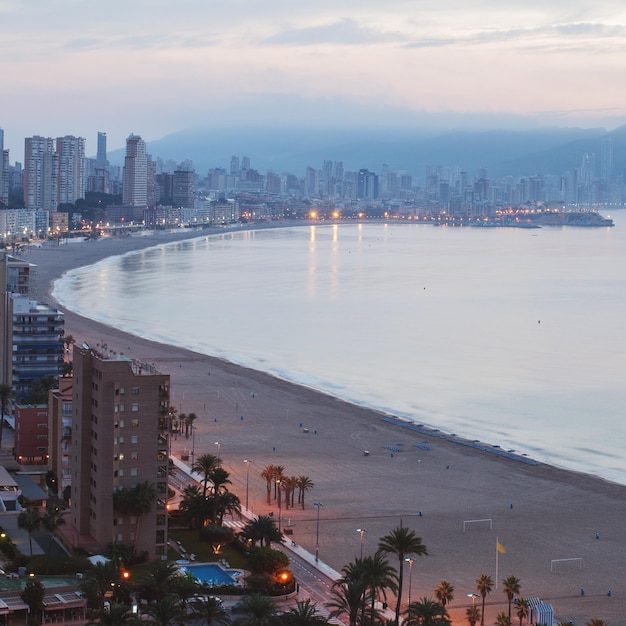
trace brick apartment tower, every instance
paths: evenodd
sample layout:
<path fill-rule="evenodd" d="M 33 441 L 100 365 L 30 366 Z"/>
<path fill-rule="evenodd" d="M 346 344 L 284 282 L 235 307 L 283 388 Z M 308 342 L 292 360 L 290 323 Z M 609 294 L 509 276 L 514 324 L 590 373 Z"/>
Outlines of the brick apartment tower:
<path fill-rule="evenodd" d="M 113 542 L 134 546 L 138 552 L 146 551 L 150 559 L 165 559 L 167 550 L 168 445 L 167 416 L 169 401 L 170 377 L 156 371 L 153 367 L 107 351 L 101 352 L 84 344 L 73 348 L 73 417 L 71 449 L 72 476 L 70 521 L 75 531 L 74 544 L 91 548 L 95 545 L 100 549 Z M 115 490 L 131 488 L 146 481 L 155 486 L 157 497 L 150 512 L 138 518 L 113 511 L 112 495 Z"/>

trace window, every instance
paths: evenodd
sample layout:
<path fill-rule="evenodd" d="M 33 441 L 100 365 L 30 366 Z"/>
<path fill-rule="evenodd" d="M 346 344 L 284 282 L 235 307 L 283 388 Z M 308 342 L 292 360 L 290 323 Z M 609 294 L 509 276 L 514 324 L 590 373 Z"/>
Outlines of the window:
<path fill-rule="evenodd" d="M 139 411 L 139 403 L 134 403 L 131 405 L 131 409 L 134 413 L 135 412 Z"/>
<path fill-rule="evenodd" d="M 137 419 L 133 419 L 131 423 L 132 427 L 134 428 L 138 428 L 139 426 L 139 420 Z"/>
<path fill-rule="evenodd" d="M 125 459 L 125 456 L 123 452 L 119 454 L 119 460 L 122 461 Z"/>
<path fill-rule="evenodd" d="M 136 477 L 138 474 L 138 469 L 136 468 L 131 468 L 131 476 Z"/>
<path fill-rule="evenodd" d="M 138 436 L 131 436 L 131 443 L 134 444 L 138 444 Z"/>
<path fill-rule="evenodd" d="M 138 456 L 139 456 L 137 451 L 132 451 L 131 454 L 131 460 L 138 460 Z"/>
<path fill-rule="evenodd" d="M 133 387 L 131 391 L 132 395 L 139 395 L 139 388 L 137 387 Z"/>

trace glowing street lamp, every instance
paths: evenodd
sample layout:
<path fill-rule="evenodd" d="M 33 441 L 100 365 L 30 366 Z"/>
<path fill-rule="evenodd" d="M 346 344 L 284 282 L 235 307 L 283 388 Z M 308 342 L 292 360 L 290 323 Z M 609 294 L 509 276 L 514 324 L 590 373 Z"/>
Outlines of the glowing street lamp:
<path fill-rule="evenodd" d="M 408 621 L 410 624 L 411 616 L 410 614 L 411 610 L 411 600 L 412 578 L 412 569 L 415 559 L 407 556 L 404 560 L 409 563 L 409 578 L 408 601 Z"/>
<path fill-rule="evenodd" d="M 367 530 L 363 528 L 357 528 L 356 530 L 360 535 L 360 557 L 362 560 L 363 556 L 363 543 L 364 535 Z"/>
<path fill-rule="evenodd" d="M 220 460 L 220 456 L 221 444 L 222 446 L 221 442 L 217 441 L 216 440 L 215 444 L 217 447 L 217 457 L 218 463 Z"/>

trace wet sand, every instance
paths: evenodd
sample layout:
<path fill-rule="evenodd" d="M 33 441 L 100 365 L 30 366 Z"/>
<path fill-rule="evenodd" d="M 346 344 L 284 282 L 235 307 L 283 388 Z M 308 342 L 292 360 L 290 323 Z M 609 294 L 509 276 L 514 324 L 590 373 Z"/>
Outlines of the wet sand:
<path fill-rule="evenodd" d="M 195 453 L 218 452 L 232 476 L 233 489 L 245 504 L 247 466 L 242 461 L 250 458 L 248 481 L 250 510 L 263 515 L 272 510 L 293 533 L 289 538 L 314 553 L 317 509 L 312 502 L 320 502 L 320 559 L 337 570 L 360 554 L 360 528 L 364 528 L 363 555 L 374 553 L 379 538 L 401 523 L 415 530 L 428 549 L 428 556 L 418 557 L 413 566 L 411 599 L 433 596 L 433 590 L 442 578 L 455 585 L 455 598 L 448 607 L 455 623 L 462 624 L 479 576 L 484 572 L 496 579 L 496 540 L 507 550 L 498 556 L 498 586 L 487 598 L 485 623 L 493 623 L 498 612 L 509 610 L 500 580 L 512 574 L 521 580 L 523 597 L 538 597 L 554 606 L 556 618 L 579 625 L 591 618 L 602 618 L 614 626 L 626 626 L 626 487 L 593 477 L 541 464 L 527 464 L 388 423 L 381 414 L 259 372 L 175 347 L 146 341 L 66 311 L 66 332 L 79 341 L 102 346 L 155 365 L 161 371 L 172 375 L 172 403 L 183 413 L 196 412 Z M 25 251 L 21 257 L 37 265 L 38 293 L 47 294 L 52 281 L 71 268 L 93 263 L 99 259 L 171 240 L 203 235 L 187 232 L 74 244 Z M 268 464 L 284 466 L 286 475 L 308 475 L 316 486 L 306 494 L 305 509 L 265 504 L 266 490 L 260 471 Z M 191 452 L 192 440 L 182 437 L 173 442 L 173 453 L 180 457 Z M 491 520 L 468 524 L 463 532 L 463 520 Z"/>

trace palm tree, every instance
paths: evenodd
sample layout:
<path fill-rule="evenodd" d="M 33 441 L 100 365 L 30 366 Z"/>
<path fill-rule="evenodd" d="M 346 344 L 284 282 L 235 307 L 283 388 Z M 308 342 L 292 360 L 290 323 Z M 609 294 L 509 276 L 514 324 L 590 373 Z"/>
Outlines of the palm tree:
<path fill-rule="evenodd" d="M 261 471 L 260 476 L 266 480 L 267 492 L 267 504 L 269 505 L 271 502 L 271 489 L 272 483 L 274 479 L 274 466 L 271 464 L 269 464 Z"/>
<path fill-rule="evenodd" d="M 209 476 L 212 483 L 213 505 L 213 521 L 215 524 L 217 519 L 218 497 L 221 491 L 228 491 L 226 485 L 232 484 L 229 478 L 229 472 L 221 467 L 217 467 L 212 470 Z"/>
<path fill-rule="evenodd" d="M 39 529 L 41 522 L 41 515 L 37 509 L 26 508 L 20 513 L 17 521 L 18 527 L 27 531 L 29 536 L 30 557 L 32 557 L 32 533 Z"/>
<path fill-rule="evenodd" d="M 398 588 L 397 581 L 397 575 L 394 568 L 390 565 L 382 552 L 377 552 L 372 556 L 367 556 L 361 560 L 362 575 L 368 587 L 371 599 L 370 614 L 374 614 L 375 599 L 381 593 L 385 602 L 387 598 L 386 592 L 389 591 L 396 594 Z"/>
<path fill-rule="evenodd" d="M 107 561 L 102 563 L 98 563 L 85 572 L 85 577 L 80 586 L 81 591 L 86 595 L 89 608 L 96 610 L 102 609 L 105 596 L 112 588 L 115 589 L 120 580 L 120 568 L 112 561 Z"/>
<path fill-rule="evenodd" d="M 299 491 L 298 496 L 298 503 L 300 503 L 303 511 L 305 507 L 305 503 L 304 496 L 305 492 L 310 491 L 314 486 L 313 482 L 308 476 L 302 475 L 297 478 L 297 487 Z"/>
<path fill-rule="evenodd" d="M 235 494 L 226 490 L 225 492 L 221 493 L 216 497 L 217 507 L 217 514 L 215 523 L 220 526 L 223 524 L 223 519 L 226 514 L 233 516 L 236 514 L 241 518 L 241 503 L 239 497 Z"/>
<path fill-rule="evenodd" d="M 523 620 L 528 617 L 529 609 L 530 605 L 528 600 L 524 598 L 518 598 L 518 600 L 516 608 L 516 612 L 518 617 L 520 621 L 520 626 L 524 625 L 523 624 Z"/>
<path fill-rule="evenodd" d="M 206 453 L 197 458 L 194 462 L 190 470 L 203 476 L 203 495 L 206 496 L 207 486 L 213 472 L 221 466 L 221 460 L 216 456 L 210 453 Z"/>
<path fill-rule="evenodd" d="M 287 626 L 328 626 L 328 621 L 318 614 L 318 610 L 315 603 L 308 599 L 304 601 L 297 601 L 297 604 L 279 618 L 278 622 Z"/>
<path fill-rule="evenodd" d="M 88 626 L 140 626 L 144 623 L 140 617 L 132 614 L 132 610 L 131 606 L 125 604 L 113 602 L 106 608 L 102 607 L 95 615 L 93 620 L 88 622 Z"/>
<path fill-rule="evenodd" d="M 404 613 L 409 617 L 403 622 L 403 626 L 445 626 L 451 624 L 446 610 L 440 602 L 434 601 L 425 597 L 420 600 L 412 603 Z"/>
<path fill-rule="evenodd" d="M 293 507 L 293 502 L 297 485 L 297 477 L 293 476 L 282 478 L 285 494 L 285 505 L 287 510 L 291 504 Z"/>
<path fill-rule="evenodd" d="M 483 573 L 476 581 L 476 588 L 480 595 L 482 599 L 481 626 L 485 626 L 484 625 L 485 601 L 488 594 L 492 591 L 493 587 L 493 581 L 491 577 L 487 574 Z"/>
<path fill-rule="evenodd" d="M 392 530 L 389 534 L 384 536 L 380 539 L 378 548 L 380 552 L 394 554 L 398 557 L 399 566 L 398 573 L 398 590 L 395 614 L 395 626 L 399 626 L 400 609 L 402 599 L 404 558 L 410 554 L 421 555 L 428 555 L 427 550 L 422 541 L 412 530 L 399 526 Z"/>
<path fill-rule="evenodd" d="M 223 605 L 218 599 L 212 596 L 198 597 L 190 603 L 193 617 L 200 620 L 208 626 L 216 625 L 217 626 L 225 626 L 231 623 L 230 618 Z"/>
<path fill-rule="evenodd" d="M 511 626 L 511 618 L 512 617 L 508 616 L 503 611 L 496 616 L 495 625 L 496 626 Z"/>
<path fill-rule="evenodd" d="M 53 539 L 56 535 L 57 530 L 62 526 L 66 524 L 66 521 L 64 517 L 66 511 L 57 507 L 51 507 L 41 519 L 41 525 L 50 533 L 49 546 L 48 552 L 51 552 Z"/>
<path fill-rule="evenodd" d="M 361 577 L 351 580 L 339 579 L 333 585 L 331 595 L 331 599 L 326 605 L 330 610 L 330 618 L 338 618 L 342 616 L 348 616 L 349 626 L 357 626 L 358 622 L 358 618 L 366 601 L 367 582 Z"/>
<path fill-rule="evenodd" d="M 0 448 L 2 444 L 2 433 L 4 425 L 4 420 L 5 410 L 10 401 L 14 396 L 14 392 L 12 386 L 8 384 L 0 384 L 0 410 L 1 414 L 0 425 Z"/>
<path fill-rule="evenodd" d="M 471 626 L 475 626 L 477 622 L 482 619 L 482 616 L 480 608 L 473 605 L 474 606 L 466 608 L 466 619 Z"/>
<path fill-rule="evenodd" d="M 272 542 L 281 542 L 285 539 L 282 534 L 278 529 L 276 523 L 273 518 L 261 515 L 247 522 L 239 535 L 244 541 L 251 541 L 254 547 L 258 541 L 261 546 L 270 546 Z"/>
<path fill-rule="evenodd" d="M 445 608 L 446 605 L 453 600 L 454 594 L 454 586 L 449 582 L 445 580 L 442 580 L 434 591 L 437 599 L 442 605 Z"/>
<path fill-rule="evenodd" d="M 150 564 L 146 575 L 139 580 L 136 587 L 139 595 L 150 603 L 153 602 L 161 602 L 168 594 L 174 583 L 174 579 L 177 575 L 177 570 L 176 565 L 171 562 L 165 561 L 155 561 Z"/>
<path fill-rule="evenodd" d="M 188 440 L 190 431 L 193 427 L 193 424 L 198 417 L 198 415 L 192 412 L 185 416 L 184 422 L 185 430 L 185 436 Z"/>
<path fill-rule="evenodd" d="M 245 596 L 237 608 L 236 613 L 240 615 L 234 622 L 234 626 L 269 626 L 276 616 L 276 609 L 274 604 L 270 598 L 262 594 L 254 593 L 247 596 Z"/>
<path fill-rule="evenodd" d="M 597 618 L 593 618 L 586 622 L 586 626 L 607 626 L 607 624 L 604 620 Z"/>
<path fill-rule="evenodd" d="M 131 488 L 122 488 L 113 492 L 113 510 L 125 516 L 131 515 L 136 518 L 134 540 L 135 548 L 139 535 L 139 523 L 142 517 L 150 512 L 157 495 L 155 486 L 147 480 L 138 484 Z"/>
<path fill-rule="evenodd" d="M 283 478 L 285 470 L 284 466 L 277 465 L 273 466 L 273 470 L 274 474 L 273 478 L 274 482 L 274 499 L 277 499 L 279 496 L 279 486 L 280 482 Z"/>
<path fill-rule="evenodd" d="M 157 626 L 170 626 L 173 624 L 183 624 L 189 620 L 186 611 L 174 596 L 166 596 L 154 604 L 153 602 L 143 609 L 143 614 L 149 616 L 148 623 Z"/>
<path fill-rule="evenodd" d="M 45 588 L 41 582 L 35 579 L 32 579 L 27 582 L 25 587 L 20 596 L 24 603 L 28 605 L 32 622 L 36 624 L 41 624 L 40 615 L 41 611 L 44 607 Z"/>
<path fill-rule="evenodd" d="M 521 585 L 520 581 L 516 576 L 511 575 L 503 579 L 502 583 L 503 585 L 503 590 L 507 597 L 508 601 L 508 614 L 509 620 L 511 617 L 511 607 L 514 597 L 520 593 Z"/>

